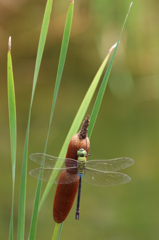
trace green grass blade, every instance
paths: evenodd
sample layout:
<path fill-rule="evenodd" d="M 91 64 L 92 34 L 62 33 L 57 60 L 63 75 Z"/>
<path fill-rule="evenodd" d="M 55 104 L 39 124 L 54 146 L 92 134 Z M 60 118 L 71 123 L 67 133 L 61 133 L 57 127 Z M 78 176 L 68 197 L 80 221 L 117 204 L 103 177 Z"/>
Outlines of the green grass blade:
<path fill-rule="evenodd" d="M 112 47 L 109 52 L 103 62 L 93 80 L 84 98 L 78 111 L 74 120 L 67 136 L 60 152 L 59 157 L 65 157 L 65 156 L 69 142 L 71 138 L 78 130 L 80 126 L 86 112 L 90 103 L 94 93 L 98 84 L 105 67 L 111 53 Z M 52 177 L 51 181 L 49 181 L 45 189 L 39 206 L 39 210 L 40 210 L 51 188 L 54 181 L 54 178 Z M 60 167 L 59 163 L 58 166 L 59 167 Z"/>
<path fill-rule="evenodd" d="M 63 223 L 61 223 L 59 229 L 57 239 L 58 240 L 60 239 L 61 231 L 62 231 Z"/>
<path fill-rule="evenodd" d="M 52 10 L 53 0 L 47 0 L 46 6 L 43 19 L 41 31 L 39 42 L 37 54 L 35 67 L 33 83 L 32 92 L 31 100 L 31 104 L 32 104 L 34 96 L 34 94 L 36 86 L 38 76 L 41 63 L 43 53 L 46 39 L 47 34 L 50 20 L 51 12 Z"/>
<path fill-rule="evenodd" d="M 113 63 L 114 59 L 121 36 L 129 14 L 132 3 L 131 3 L 127 14 L 124 21 L 119 37 L 119 38 L 114 51 L 113 53 L 109 64 L 103 79 L 95 102 L 90 119 L 90 123 L 88 131 L 88 135 L 90 139 L 93 129 L 101 104 L 103 97 L 107 84 L 109 78 Z"/>
<path fill-rule="evenodd" d="M 47 146 L 50 130 L 51 124 L 53 116 L 55 106 L 59 88 L 61 80 L 64 67 L 68 46 L 71 28 L 72 23 L 73 11 L 74 5 L 75 4 L 71 3 L 69 8 L 66 20 L 66 22 L 63 37 L 60 56 L 59 61 L 57 73 L 55 87 L 54 93 L 52 106 L 50 119 L 48 132 L 45 145 L 44 154 L 46 151 Z M 38 211 L 40 196 L 41 186 L 41 182 L 42 181 L 38 180 L 37 188 L 36 192 L 35 197 L 33 212 L 31 223 L 29 238 L 31 240 L 31 239 L 35 239 L 36 229 L 37 223 Z"/>
<path fill-rule="evenodd" d="M 15 97 L 14 82 L 13 71 L 11 53 L 11 38 L 10 36 L 8 47 L 9 47 L 8 52 L 7 74 L 8 88 L 8 101 L 9 117 L 10 135 L 11 149 L 11 153 L 12 171 L 12 185 L 13 183 L 12 190 L 12 204 L 11 213 L 10 226 L 9 239 L 12 240 L 13 238 L 13 213 L 14 199 L 14 195 L 15 177 L 16 159 L 16 144 L 17 138 L 16 119 L 16 108 Z"/>
<path fill-rule="evenodd" d="M 22 171 L 21 179 L 20 196 L 19 205 L 18 224 L 18 240 L 23 240 L 24 238 L 25 215 L 25 208 L 26 188 L 27 168 L 28 149 L 29 133 L 30 126 L 31 110 L 34 96 L 36 85 L 40 67 L 41 62 L 47 33 L 50 19 L 51 12 L 52 8 L 53 0 L 48 0 L 46 6 L 43 20 L 41 32 L 39 42 L 38 48 L 36 61 L 34 74 L 32 91 L 30 107 L 26 134 L 24 150 L 23 156 Z"/>
<path fill-rule="evenodd" d="M 58 237 L 60 229 L 60 226 L 63 224 L 57 224 L 56 222 L 53 235 L 52 240 L 58 240 L 59 238 Z"/>
<path fill-rule="evenodd" d="M 60 224 L 56 223 L 54 229 L 52 240 L 59 240 L 60 238 L 61 233 L 63 225 L 63 223 Z"/>
<path fill-rule="evenodd" d="M 44 152 L 45 154 L 46 150 L 49 136 L 52 120 L 54 111 L 56 102 L 59 89 L 61 81 L 63 71 L 66 57 L 70 35 L 72 23 L 73 15 L 74 5 L 74 1 L 71 1 L 68 11 L 67 15 L 66 20 L 63 37 L 61 48 L 60 56 L 59 61 L 57 73 L 55 87 L 54 92 L 52 105 L 50 118 L 48 132 L 45 145 Z"/>

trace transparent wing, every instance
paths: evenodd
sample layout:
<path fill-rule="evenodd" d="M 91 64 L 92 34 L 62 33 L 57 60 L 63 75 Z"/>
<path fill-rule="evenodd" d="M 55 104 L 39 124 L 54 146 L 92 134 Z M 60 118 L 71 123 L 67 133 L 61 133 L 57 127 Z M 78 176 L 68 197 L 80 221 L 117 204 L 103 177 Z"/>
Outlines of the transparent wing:
<path fill-rule="evenodd" d="M 43 162 L 43 168 L 54 168 L 61 169 L 59 168 L 66 169 L 65 163 L 67 160 L 67 168 L 72 168 L 77 167 L 77 161 L 73 159 L 65 158 L 61 158 L 53 156 L 47 154 L 39 153 L 34 153 L 30 155 L 29 158 L 33 161 L 41 165 Z"/>
<path fill-rule="evenodd" d="M 90 184 L 98 186 L 112 186 L 117 185 L 124 184 L 130 181 L 131 181 L 131 179 L 128 175 L 118 172 L 114 172 L 102 171 L 86 168 L 84 172 L 83 179 L 85 181 Z"/>
<path fill-rule="evenodd" d="M 130 158 L 124 157 L 120 157 L 122 158 L 117 158 L 106 160 L 91 160 L 86 162 L 86 167 L 96 170 L 107 171 L 113 171 L 111 172 L 117 171 L 121 169 L 124 169 L 132 165 L 133 163 L 134 165 L 134 160 Z"/>
<path fill-rule="evenodd" d="M 76 170 L 76 173 L 71 173 L 70 171 L 62 169 L 58 169 L 54 168 L 55 169 L 47 168 L 38 168 L 30 171 L 29 173 L 32 177 L 45 181 L 51 181 L 52 177 L 54 180 L 54 184 L 69 184 L 75 182 L 77 182 L 79 178 Z"/>
<path fill-rule="evenodd" d="M 78 178 L 78 173 L 77 175 L 78 169 L 77 164 L 77 160 L 72 159 L 68 158 L 62 158 L 56 157 L 49 155 L 41 153 L 35 153 L 30 155 L 30 159 L 35 162 L 41 165 L 41 168 L 34 169 L 29 172 L 29 173 L 31 176 L 44 181 L 51 181 L 53 178 L 54 182 L 54 183 L 67 184 L 73 182 L 75 182 Z M 58 181 L 58 179 L 60 180 L 61 178 L 61 182 Z"/>

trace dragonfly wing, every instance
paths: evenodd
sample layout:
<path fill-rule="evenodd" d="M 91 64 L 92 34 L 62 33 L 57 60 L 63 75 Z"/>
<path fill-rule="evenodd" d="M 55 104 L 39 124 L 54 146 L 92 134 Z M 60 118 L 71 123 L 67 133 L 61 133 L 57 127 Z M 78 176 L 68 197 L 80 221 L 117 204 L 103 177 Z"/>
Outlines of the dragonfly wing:
<path fill-rule="evenodd" d="M 117 158 L 106 160 L 91 160 L 86 162 L 86 167 L 96 170 L 107 171 L 112 171 L 112 172 L 127 168 L 128 167 L 132 165 L 133 163 L 134 165 L 134 160 L 130 158 L 126 157 L 120 157 L 122 158 Z"/>
<path fill-rule="evenodd" d="M 54 168 L 57 161 L 59 162 L 60 166 L 60 167 L 64 167 L 64 163 L 65 159 L 64 158 L 60 158 L 52 156 L 47 154 L 39 153 L 34 153 L 30 155 L 29 158 L 33 161 L 41 165 L 43 162 L 43 167 L 50 168 L 48 167 L 53 168 Z"/>
<path fill-rule="evenodd" d="M 118 172 L 114 172 L 102 171 L 86 168 L 84 172 L 83 178 L 87 183 L 98 186 L 112 186 L 117 185 L 124 184 L 130 181 L 131 181 L 131 179 L 128 175 Z"/>
<path fill-rule="evenodd" d="M 47 154 L 39 153 L 34 153 L 30 155 L 29 158 L 33 161 L 41 165 L 42 165 L 43 168 L 54 168 L 61 169 L 59 168 L 66 169 L 65 164 L 66 160 L 67 162 L 67 168 L 75 168 L 73 167 L 77 168 L 77 161 L 73 159 L 66 158 L 62 158 L 53 156 Z"/>
<path fill-rule="evenodd" d="M 59 169 L 43 168 L 38 168 L 30 171 L 29 173 L 32 177 L 45 181 L 51 181 L 56 184 L 68 184 L 77 181 L 79 178 L 77 173 L 73 174 L 68 171 L 63 169 Z"/>

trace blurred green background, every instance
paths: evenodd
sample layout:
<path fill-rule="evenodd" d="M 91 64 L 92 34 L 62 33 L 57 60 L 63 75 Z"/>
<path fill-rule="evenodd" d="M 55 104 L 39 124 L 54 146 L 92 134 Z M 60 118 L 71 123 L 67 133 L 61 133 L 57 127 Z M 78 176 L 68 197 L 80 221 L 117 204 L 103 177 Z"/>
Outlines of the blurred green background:
<path fill-rule="evenodd" d="M 159 0 L 135 0 L 133 4 L 117 53 L 107 88 L 91 139 L 91 159 L 104 159 L 125 156 L 135 159 L 135 165 L 123 171 L 131 176 L 132 180 L 129 184 L 107 188 L 93 187 L 83 182 L 82 189 L 80 221 L 75 221 L 75 203 L 63 227 L 61 240 L 79 239 L 139 240 L 158 240 L 159 234 L 159 105 Z M 7 94 L 7 77 L 6 73 L 8 36 L 12 35 L 12 54 L 16 94 L 18 138 L 14 213 L 14 234 L 16 238 L 19 195 L 23 152 L 31 93 L 35 61 L 38 42 L 46 1 L 38 0 L 13 0 L 4 1 L 0 0 L 0 117 L 0 154 L 1 158 L 0 177 L 1 198 L 0 203 L 0 212 L 1 239 L 8 239 L 11 206 L 12 188 Z M 131 1 L 81 0 L 75 1 L 74 16 L 68 52 L 61 85 L 52 125 L 47 152 L 52 155 L 58 155 L 75 115 L 86 92 L 93 78 L 109 49 L 117 40 L 126 14 Z M 36 90 L 32 113 L 30 133 L 29 154 L 43 151 L 48 127 L 58 60 L 66 15 L 69 4 L 69 0 L 61 1 L 54 1 L 49 30 Z M 52 216 L 52 207 L 55 190 L 54 185 L 39 215 L 36 239 L 51 239 L 54 227 Z M 25 240 L 28 235 L 37 181 L 28 175 L 26 206 L 26 223 Z M 28 172 L 37 166 L 28 159 Z M 88 112 L 90 115 L 95 98 L 94 97 Z"/>

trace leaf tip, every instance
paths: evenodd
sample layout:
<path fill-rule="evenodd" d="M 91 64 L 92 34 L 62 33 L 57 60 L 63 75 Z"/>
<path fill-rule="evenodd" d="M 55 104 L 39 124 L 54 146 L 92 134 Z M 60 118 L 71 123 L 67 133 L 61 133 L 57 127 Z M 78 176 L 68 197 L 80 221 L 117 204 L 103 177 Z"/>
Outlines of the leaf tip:
<path fill-rule="evenodd" d="M 133 2 L 131 2 L 129 8 L 127 15 L 129 15 L 130 10 L 132 6 Z"/>
<path fill-rule="evenodd" d="M 8 42 L 8 50 L 11 50 L 11 37 L 10 35 Z"/>
<path fill-rule="evenodd" d="M 74 4 L 74 0 L 70 0 L 70 2 Z"/>
<path fill-rule="evenodd" d="M 113 49 L 117 46 L 117 43 L 116 43 L 109 49 L 109 53 L 111 53 Z"/>

